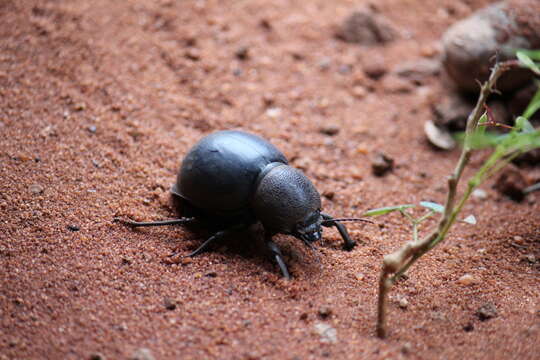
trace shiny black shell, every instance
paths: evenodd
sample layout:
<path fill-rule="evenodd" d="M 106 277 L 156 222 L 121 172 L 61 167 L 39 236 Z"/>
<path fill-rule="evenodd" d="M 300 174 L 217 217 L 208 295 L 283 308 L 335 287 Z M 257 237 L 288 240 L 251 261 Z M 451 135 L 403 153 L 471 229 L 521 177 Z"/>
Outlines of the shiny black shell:
<path fill-rule="evenodd" d="M 219 131 L 203 138 L 188 152 L 183 161 L 177 177 L 177 180 L 171 191 L 197 208 L 203 210 L 207 213 L 224 216 L 230 216 L 241 213 L 250 212 L 249 205 L 261 173 L 274 163 L 288 164 L 286 158 L 276 147 L 260 137 L 240 131 Z"/>

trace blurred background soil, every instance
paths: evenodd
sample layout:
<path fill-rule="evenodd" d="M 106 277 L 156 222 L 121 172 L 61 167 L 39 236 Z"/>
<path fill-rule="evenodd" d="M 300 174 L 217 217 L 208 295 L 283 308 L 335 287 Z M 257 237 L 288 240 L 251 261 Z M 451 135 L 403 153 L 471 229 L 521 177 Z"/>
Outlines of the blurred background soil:
<path fill-rule="evenodd" d="M 167 197 L 183 155 L 201 136 L 220 129 L 243 129 L 266 137 L 311 178 L 323 196 L 323 209 L 336 216 L 359 216 L 365 209 L 426 200 L 444 202 L 446 177 L 458 159 L 459 150 L 444 152 L 433 149 L 424 138 L 423 123 L 432 117 L 431 109 L 449 89 L 443 71 L 437 68 L 441 36 L 448 26 L 490 2 L 481 0 L 290 1 L 171 1 L 76 1 L 0 0 L 0 359 L 396 359 L 400 358 L 537 359 L 540 352 L 540 200 L 533 193 L 519 204 L 497 193 L 491 180 L 465 207 L 464 215 L 475 214 L 478 225 L 456 224 L 447 241 L 419 261 L 391 293 L 388 340 L 374 337 L 378 279 L 382 256 L 409 240 L 408 224 L 396 214 L 377 220 L 384 225 L 347 224 L 358 245 L 352 252 L 342 251 L 338 232 L 326 228 L 318 256 L 292 237 L 277 236 L 294 279 L 283 281 L 276 265 L 268 259 L 256 232 L 238 234 L 213 251 L 172 266 L 161 260 L 175 249 L 188 254 L 209 234 L 176 227 L 132 230 L 111 221 L 116 215 L 144 221 L 175 217 Z M 390 29 L 367 45 L 351 44 L 336 34 L 344 19 L 359 7 L 368 7 Z M 379 151 L 394 161 L 394 169 L 383 176 L 373 175 L 371 161 Z M 424 69 L 419 76 L 398 70 L 407 64 Z M 481 152 L 472 159 L 473 170 L 486 156 Z M 528 169 L 529 177 L 539 170 Z"/>

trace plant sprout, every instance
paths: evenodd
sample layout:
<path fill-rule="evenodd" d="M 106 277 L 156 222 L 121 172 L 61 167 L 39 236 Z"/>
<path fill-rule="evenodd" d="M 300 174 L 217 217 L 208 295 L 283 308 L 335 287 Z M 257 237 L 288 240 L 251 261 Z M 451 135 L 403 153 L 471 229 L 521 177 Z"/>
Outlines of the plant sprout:
<path fill-rule="evenodd" d="M 540 130 L 535 130 L 528 120 L 540 107 L 540 87 L 522 116 L 517 117 L 514 125 L 509 133 L 502 135 L 497 135 L 486 132 L 486 126 L 498 126 L 486 105 L 487 98 L 494 91 L 497 80 L 505 71 L 518 66 L 526 67 L 540 76 L 540 51 L 517 51 L 517 59 L 495 64 L 488 79 L 481 87 L 479 97 L 475 107 L 468 118 L 460 157 L 447 182 L 448 189 L 444 206 L 436 203 L 424 201 L 419 204 L 428 210 L 420 217 L 414 218 L 407 210 L 415 206 L 410 204 L 401 205 L 369 210 L 362 216 L 378 216 L 398 211 L 412 223 L 412 240 L 408 242 L 400 249 L 384 257 L 379 284 L 377 335 L 383 339 L 387 334 L 386 320 L 388 293 L 399 278 L 422 256 L 443 241 L 475 188 L 500 170 L 519 155 L 540 146 Z M 457 188 L 473 151 L 484 147 L 492 147 L 493 151 L 475 174 L 469 178 L 466 188 L 459 198 Z M 418 224 L 439 213 L 439 220 L 437 226 L 423 237 L 419 237 Z M 470 215 L 460 221 L 472 224 L 476 223 L 474 216 Z"/>

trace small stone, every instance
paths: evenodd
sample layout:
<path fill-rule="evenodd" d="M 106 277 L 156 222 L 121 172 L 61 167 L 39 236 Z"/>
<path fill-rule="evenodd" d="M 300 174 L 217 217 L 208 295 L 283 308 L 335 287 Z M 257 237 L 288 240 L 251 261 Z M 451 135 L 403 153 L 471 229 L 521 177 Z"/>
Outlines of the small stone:
<path fill-rule="evenodd" d="M 76 225 L 67 225 L 67 229 L 71 231 L 75 232 L 80 230 L 80 227 Z"/>
<path fill-rule="evenodd" d="M 465 274 L 458 279 L 458 283 L 462 284 L 460 285 L 468 286 L 474 284 L 476 284 L 478 281 L 473 275 L 469 274 Z"/>
<path fill-rule="evenodd" d="M 198 49 L 194 48 L 189 48 L 185 53 L 185 57 L 190 60 L 195 61 L 201 60 L 200 59 L 201 57 L 200 52 Z"/>
<path fill-rule="evenodd" d="M 401 348 L 401 352 L 403 355 L 407 355 L 411 354 L 412 350 L 412 344 L 408 342 L 407 342 L 403 344 Z"/>
<path fill-rule="evenodd" d="M 271 107 L 266 110 L 266 115 L 271 118 L 278 118 L 280 115 L 281 117 L 282 112 L 281 108 Z"/>
<path fill-rule="evenodd" d="M 137 350 L 136 350 L 130 358 L 130 360 L 155 360 L 154 356 L 153 355 L 150 350 L 151 349 L 145 348 L 141 348 Z"/>
<path fill-rule="evenodd" d="M 320 335 L 321 336 L 320 341 L 324 343 L 337 343 L 337 330 L 330 325 L 325 323 L 319 322 L 317 322 L 314 326 L 316 333 Z"/>
<path fill-rule="evenodd" d="M 334 124 L 329 124 L 320 128 L 319 131 L 321 133 L 329 136 L 333 136 L 338 134 L 340 130 L 340 128 L 338 125 Z"/>
<path fill-rule="evenodd" d="M 474 324 L 469 322 L 470 323 L 467 323 L 464 327 L 463 325 L 463 330 L 466 332 L 472 332 L 474 329 Z"/>
<path fill-rule="evenodd" d="M 362 67 L 363 71 L 366 75 L 368 77 L 374 80 L 377 80 L 384 76 L 388 71 L 388 70 L 384 57 L 375 55 L 363 59 L 362 63 Z"/>
<path fill-rule="evenodd" d="M 169 298 L 164 298 L 163 302 L 164 306 L 166 309 L 171 311 L 176 309 L 177 307 L 175 301 Z"/>
<path fill-rule="evenodd" d="M 328 57 L 324 57 L 319 61 L 318 65 L 321 71 L 325 71 L 329 69 L 331 65 L 331 59 Z"/>
<path fill-rule="evenodd" d="M 407 299 L 404 297 L 403 297 L 399 300 L 399 304 L 398 302 L 400 308 L 404 309 L 408 308 L 409 303 Z"/>
<path fill-rule="evenodd" d="M 249 48 L 246 46 L 242 46 L 235 51 L 235 55 L 237 59 L 244 61 L 249 59 Z"/>
<path fill-rule="evenodd" d="M 480 200 L 485 200 L 487 197 L 487 193 L 485 190 L 481 189 L 476 189 L 472 192 L 472 196 Z"/>
<path fill-rule="evenodd" d="M 301 314 L 299 318 L 299 319 L 304 321 L 308 319 L 308 314 L 304 312 L 304 313 Z"/>
<path fill-rule="evenodd" d="M 360 99 L 365 97 L 367 95 L 368 91 L 362 86 L 357 85 L 359 86 L 354 86 L 352 89 L 352 93 L 355 97 Z"/>
<path fill-rule="evenodd" d="M 531 254 L 526 254 L 528 255 L 524 255 L 523 258 L 524 260 L 531 264 L 535 264 L 537 261 L 535 255 Z"/>
<path fill-rule="evenodd" d="M 388 156 L 378 151 L 371 160 L 372 171 L 374 175 L 379 177 L 383 176 L 388 172 L 392 170 L 394 165 L 394 160 Z"/>
<path fill-rule="evenodd" d="M 429 142 L 437 148 L 445 150 L 449 150 L 453 149 L 456 145 L 456 143 L 446 128 L 435 125 L 432 121 L 429 120 L 424 123 L 424 132 Z"/>
<path fill-rule="evenodd" d="M 368 9 L 363 9 L 354 12 L 350 16 L 346 18 L 340 30 L 338 31 L 337 36 L 344 41 L 352 43 L 357 43 L 363 45 L 375 45 L 389 42 L 394 40 L 397 36 L 397 32 L 387 19 L 380 15 L 374 13 Z"/>
<path fill-rule="evenodd" d="M 209 272 L 204 275 L 207 277 L 213 278 L 217 277 L 218 274 L 216 273 L 218 272 L 212 271 Z"/>
<path fill-rule="evenodd" d="M 318 315 L 322 320 L 329 318 L 332 314 L 332 309 L 328 307 L 324 306 L 325 307 L 321 307 L 318 311 Z"/>
<path fill-rule="evenodd" d="M 324 191 L 322 195 L 329 200 L 333 200 L 333 199 L 335 196 L 335 192 L 330 190 L 331 191 Z"/>
<path fill-rule="evenodd" d="M 37 184 L 32 184 L 34 185 L 30 185 L 28 189 L 32 194 L 37 195 L 41 194 L 44 192 L 44 188 L 41 185 Z"/>
<path fill-rule="evenodd" d="M 87 130 L 91 133 L 93 134 L 96 133 L 97 129 L 98 128 L 94 125 L 89 125 L 91 126 L 88 126 Z"/>
<path fill-rule="evenodd" d="M 79 102 L 81 103 L 78 103 L 74 105 L 74 109 L 77 111 L 82 111 L 86 109 L 86 104 L 83 102 Z"/>
<path fill-rule="evenodd" d="M 94 353 L 89 356 L 89 360 L 105 360 L 106 358 L 100 353 Z"/>
<path fill-rule="evenodd" d="M 491 303 L 487 303 L 483 305 L 476 311 L 476 315 L 481 321 L 485 321 L 495 317 L 498 315 L 496 307 L 492 304 Z"/>
<path fill-rule="evenodd" d="M 193 259 L 190 257 L 183 257 L 180 262 L 183 265 L 187 265 L 193 262 Z"/>

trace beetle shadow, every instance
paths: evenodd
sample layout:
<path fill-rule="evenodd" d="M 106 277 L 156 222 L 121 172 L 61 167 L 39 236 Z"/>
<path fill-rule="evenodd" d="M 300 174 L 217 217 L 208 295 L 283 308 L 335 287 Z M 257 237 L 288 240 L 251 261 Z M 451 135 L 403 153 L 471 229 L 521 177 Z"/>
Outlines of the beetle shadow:
<path fill-rule="evenodd" d="M 252 225 L 245 229 L 233 231 L 214 243 L 205 251 L 193 257 L 193 259 L 204 259 L 206 254 L 216 254 L 228 258 L 227 263 L 235 263 L 243 260 L 246 264 L 238 264 L 247 275 L 258 275 L 265 272 L 274 274 L 279 277 L 283 275 L 267 247 L 264 238 L 264 231 L 259 223 Z M 312 250 L 305 246 L 300 240 L 288 235 L 276 235 L 273 239 L 280 249 L 287 267 L 292 274 L 303 272 L 312 273 L 319 273 L 323 267 L 320 253 L 318 249 Z M 214 229 L 210 229 L 204 223 L 182 225 L 188 235 L 182 239 L 170 239 L 165 241 L 172 246 L 171 252 L 178 261 L 195 250 L 215 233 Z M 301 267 L 302 271 L 296 271 Z"/>

